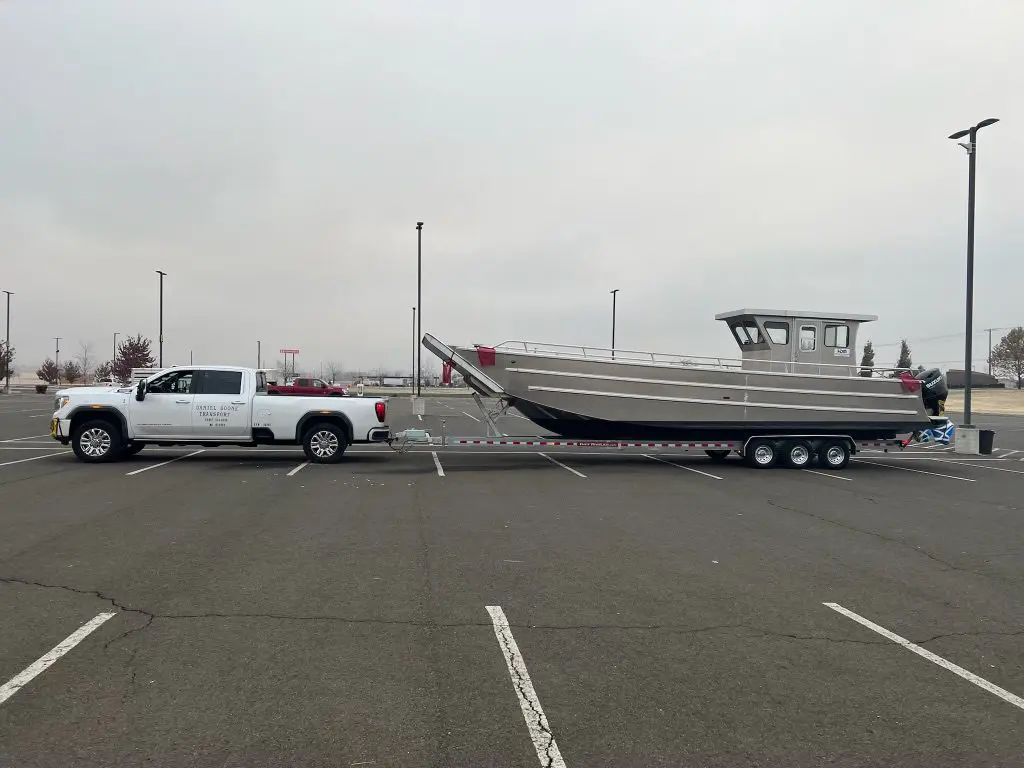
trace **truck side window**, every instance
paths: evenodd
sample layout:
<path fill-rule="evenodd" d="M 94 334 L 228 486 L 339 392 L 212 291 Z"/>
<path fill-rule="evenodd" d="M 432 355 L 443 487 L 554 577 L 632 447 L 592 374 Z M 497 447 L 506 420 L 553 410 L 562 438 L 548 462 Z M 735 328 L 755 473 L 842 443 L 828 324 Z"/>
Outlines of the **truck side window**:
<path fill-rule="evenodd" d="M 199 388 L 199 394 L 234 395 L 241 394 L 242 388 L 242 371 L 235 371 L 205 370 L 203 374 Z"/>
<path fill-rule="evenodd" d="M 315 388 L 326 388 L 327 385 L 322 380 L 316 379 L 312 381 Z"/>
<path fill-rule="evenodd" d="M 146 388 L 147 393 L 154 394 L 192 394 L 193 371 L 176 371 L 149 383 Z"/>

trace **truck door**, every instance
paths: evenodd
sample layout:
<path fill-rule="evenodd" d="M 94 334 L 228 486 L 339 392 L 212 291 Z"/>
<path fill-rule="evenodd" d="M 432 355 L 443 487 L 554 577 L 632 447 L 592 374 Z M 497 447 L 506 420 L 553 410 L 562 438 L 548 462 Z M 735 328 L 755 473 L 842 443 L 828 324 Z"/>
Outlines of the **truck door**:
<path fill-rule="evenodd" d="M 133 433 L 138 438 L 175 438 L 190 439 L 192 435 L 192 407 L 194 395 L 194 370 L 175 370 L 152 381 L 147 385 L 145 397 L 141 402 L 132 397 L 129 403 L 129 417 Z"/>
<path fill-rule="evenodd" d="M 221 370 L 205 370 L 197 372 L 193 408 L 193 439 L 248 439 L 251 434 L 251 406 L 253 393 L 244 391 L 250 385 L 243 376 L 243 371 Z"/>

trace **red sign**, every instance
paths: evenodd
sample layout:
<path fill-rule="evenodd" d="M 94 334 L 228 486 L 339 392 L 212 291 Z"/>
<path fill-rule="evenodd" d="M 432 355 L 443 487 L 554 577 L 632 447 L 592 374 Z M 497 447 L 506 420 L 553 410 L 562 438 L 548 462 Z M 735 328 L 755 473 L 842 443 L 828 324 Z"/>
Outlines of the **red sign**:
<path fill-rule="evenodd" d="M 297 354 L 301 351 L 298 349 L 279 349 L 279 353 L 284 354 Z"/>

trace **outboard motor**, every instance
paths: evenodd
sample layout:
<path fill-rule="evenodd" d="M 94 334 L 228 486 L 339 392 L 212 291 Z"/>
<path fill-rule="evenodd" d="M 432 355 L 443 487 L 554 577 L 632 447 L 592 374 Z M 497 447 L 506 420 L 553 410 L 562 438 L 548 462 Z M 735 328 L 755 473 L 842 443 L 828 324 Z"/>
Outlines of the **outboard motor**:
<path fill-rule="evenodd" d="M 948 388 L 942 372 L 937 368 L 932 368 L 917 373 L 915 378 L 922 382 L 922 394 L 925 406 L 934 416 L 941 416 L 944 412 L 944 404 L 948 394 Z"/>

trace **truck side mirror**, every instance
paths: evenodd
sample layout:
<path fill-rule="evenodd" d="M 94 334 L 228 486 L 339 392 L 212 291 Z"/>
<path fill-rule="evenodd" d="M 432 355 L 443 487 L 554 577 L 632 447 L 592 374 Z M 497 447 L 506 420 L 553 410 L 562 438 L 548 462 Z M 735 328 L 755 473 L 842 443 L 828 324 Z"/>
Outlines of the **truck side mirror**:
<path fill-rule="evenodd" d="M 135 397 L 137 401 L 142 401 L 145 399 L 146 389 L 146 380 L 140 380 L 137 385 Z"/>

